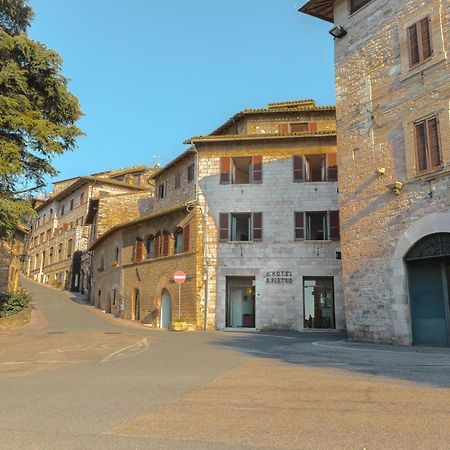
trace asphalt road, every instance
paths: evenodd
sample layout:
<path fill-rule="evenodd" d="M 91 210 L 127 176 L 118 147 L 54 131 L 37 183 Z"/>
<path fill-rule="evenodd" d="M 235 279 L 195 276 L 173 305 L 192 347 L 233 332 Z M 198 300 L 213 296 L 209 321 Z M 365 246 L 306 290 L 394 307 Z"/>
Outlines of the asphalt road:
<path fill-rule="evenodd" d="M 34 308 L 32 323 L 17 331 L 0 333 L 0 449 L 250 449 L 254 448 L 307 449 L 450 449 L 450 349 L 402 348 L 347 343 L 339 333 L 266 333 L 164 332 L 117 319 L 79 301 L 67 293 L 25 281 L 25 286 L 32 291 Z"/>

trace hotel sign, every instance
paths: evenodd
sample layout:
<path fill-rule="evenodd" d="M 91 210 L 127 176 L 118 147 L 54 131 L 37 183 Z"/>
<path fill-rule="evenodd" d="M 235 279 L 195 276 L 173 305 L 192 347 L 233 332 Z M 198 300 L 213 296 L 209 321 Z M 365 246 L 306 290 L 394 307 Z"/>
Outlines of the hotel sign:
<path fill-rule="evenodd" d="M 293 282 L 293 275 L 291 271 L 284 271 L 278 270 L 280 271 L 270 271 L 266 272 L 265 276 L 266 284 L 292 284 Z"/>

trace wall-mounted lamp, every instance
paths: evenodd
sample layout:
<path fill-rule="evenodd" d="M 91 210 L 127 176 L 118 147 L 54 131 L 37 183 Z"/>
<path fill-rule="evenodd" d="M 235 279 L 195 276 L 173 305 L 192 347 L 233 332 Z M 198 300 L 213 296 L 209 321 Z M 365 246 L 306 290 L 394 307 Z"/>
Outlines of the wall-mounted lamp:
<path fill-rule="evenodd" d="M 335 26 L 328 32 L 335 38 L 340 38 L 344 37 L 347 33 L 347 31 L 341 26 Z"/>

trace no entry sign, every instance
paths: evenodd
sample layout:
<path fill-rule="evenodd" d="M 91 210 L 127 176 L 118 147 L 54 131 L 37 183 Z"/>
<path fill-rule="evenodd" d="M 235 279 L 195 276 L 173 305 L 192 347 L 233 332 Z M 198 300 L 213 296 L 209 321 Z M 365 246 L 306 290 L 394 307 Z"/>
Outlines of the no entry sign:
<path fill-rule="evenodd" d="M 176 271 L 174 275 L 174 280 L 175 282 L 180 284 L 185 282 L 186 280 L 186 274 L 182 271 Z"/>

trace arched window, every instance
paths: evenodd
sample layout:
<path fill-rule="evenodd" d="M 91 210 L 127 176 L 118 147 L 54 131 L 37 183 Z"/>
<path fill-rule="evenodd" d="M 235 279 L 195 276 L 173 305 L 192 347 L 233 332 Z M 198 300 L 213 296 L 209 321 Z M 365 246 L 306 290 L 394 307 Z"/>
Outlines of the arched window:
<path fill-rule="evenodd" d="M 161 255 L 161 234 L 159 231 L 155 236 L 155 258 L 159 258 Z"/>
<path fill-rule="evenodd" d="M 154 259 L 155 257 L 155 237 L 152 235 L 150 235 L 146 240 L 147 259 Z"/>
<path fill-rule="evenodd" d="M 182 228 L 178 228 L 175 233 L 174 235 L 175 239 L 175 244 L 174 249 L 175 254 L 183 253 L 184 249 L 183 229 Z"/>

